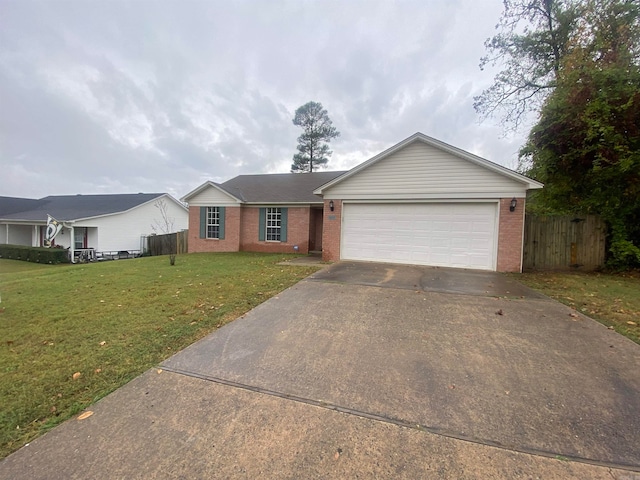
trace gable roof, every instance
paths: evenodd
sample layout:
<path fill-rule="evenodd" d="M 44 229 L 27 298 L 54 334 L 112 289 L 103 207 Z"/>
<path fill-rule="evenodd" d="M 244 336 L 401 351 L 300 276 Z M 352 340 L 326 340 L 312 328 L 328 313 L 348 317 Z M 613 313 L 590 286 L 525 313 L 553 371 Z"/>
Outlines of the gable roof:
<path fill-rule="evenodd" d="M 390 156 L 411 144 L 417 142 L 421 142 L 446 152 L 516 181 L 525 185 L 527 189 L 538 189 L 543 187 L 543 184 L 518 173 L 512 170 L 478 156 L 418 132 L 377 155 L 353 168 L 342 175 L 315 189 L 313 194 L 322 195 L 329 188 L 347 179 L 370 166 Z"/>
<path fill-rule="evenodd" d="M 50 196 L 38 200 L 24 199 L 13 199 L 5 201 L 8 197 L 0 197 L 0 218 L 4 220 L 29 221 L 46 221 L 48 214 L 60 221 L 71 221 L 123 212 L 168 194 L 160 193 L 139 193 L 133 194 L 78 195 Z M 12 206 L 19 208 L 8 213 L 3 213 Z"/>
<path fill-rule="evenodd" d="M 240 203 L 269 204 L 300 203 L 322 203 L 322 199 L 312 193 L 315 189 L 345 173 L 344 171 L 326 172 L 240 175 L 222 183 L 206 182 L 184 196 L 181 200 L 187 202 L 208 187 L 221 190 Z"/>

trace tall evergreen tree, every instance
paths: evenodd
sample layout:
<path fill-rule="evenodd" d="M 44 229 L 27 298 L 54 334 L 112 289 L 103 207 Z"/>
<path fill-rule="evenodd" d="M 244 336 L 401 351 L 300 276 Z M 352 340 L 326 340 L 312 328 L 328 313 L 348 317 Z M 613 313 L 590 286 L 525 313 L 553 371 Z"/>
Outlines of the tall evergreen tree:
<path fill-rule="evenodd" d="M 340 135 L 329 117 L 327 112 L 320 103 L 311 101 L 302 106 L 297 109 L 292 123 L 303 128 L 303 132 L 297 139 L 298 143 L 297 147 L 298 153 L 293 156 L 293 162 L 291 168 L 291 172 L 313 172 L 314 168 L 326 166 L 328 160 L 332 153 L 327 143 Z"/>

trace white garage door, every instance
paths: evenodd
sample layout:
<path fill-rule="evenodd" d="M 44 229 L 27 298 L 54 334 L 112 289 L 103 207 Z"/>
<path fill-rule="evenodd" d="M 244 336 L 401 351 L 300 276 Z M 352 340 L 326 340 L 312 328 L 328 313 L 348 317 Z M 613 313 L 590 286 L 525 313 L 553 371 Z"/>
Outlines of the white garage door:
<path fill-rule="evenodd" d="M 412 204 L 353 204 L 345 203 L 343 209 L 343 218 L 341 252 L 341 259 L 374 261 L 491 270 L 495 270 L 497 203 L 434 203 Z"/>

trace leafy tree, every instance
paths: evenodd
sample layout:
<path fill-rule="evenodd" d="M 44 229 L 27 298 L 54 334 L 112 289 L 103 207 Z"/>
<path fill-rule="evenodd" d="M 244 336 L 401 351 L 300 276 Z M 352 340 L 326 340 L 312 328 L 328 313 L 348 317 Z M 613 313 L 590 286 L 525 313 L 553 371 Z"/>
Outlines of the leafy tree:
<path fill-rule="evenodd" d="M 570 50 L 560 62 L 556 79 L 556 86 L 541 111 L 539 122 L 531 131 L 527 144 L 520 153 L 528 174 L 545 183 L 545 188 L 535 196 L 532 206 L 539 211 L 559 213 L 590 212 L 602 215 L 609 225 L 609 265 L 620 268 L 640 265 L 640 7 L 636 0 L 591 0 L 586 2 L 582 18 L 571 41 Z"/>
<path fill-rule="evenodd" d="M 340 134 L 334 126 L 326 111 L 320 103 L 311 101 L 302 106 L 297 109 L 292 123 L 303 128 L 303 132 L 297 139 L 298 143 L 297 147 L 298 153 L 293 156 L 293 162 L 291 168 L 291 172 L 313 172 L 314 167 L 318 167 L 325 166 L 332 153 L 327 144 L 332 139 L 338 137 Z"/>
<path fill-rule="evenodd" d="M 481 59 L 480 68 L 501 64 L 504 68 L 495 76 L 493 85 L 474 98 L 474 108 L 483 117 L 491 117 L 499 111 L 503 111 L 502 123 L 507 128 L 517 129 L 528 113 L 539 109 L 547 96 L 555 87 L 562 60 L 566 53 L 570 38 L 574 33 L 584 6 L 580 0 L 503 0 L 504 11 L 496 28 L 499 32 L 484 43 L 488 54 Z"/>

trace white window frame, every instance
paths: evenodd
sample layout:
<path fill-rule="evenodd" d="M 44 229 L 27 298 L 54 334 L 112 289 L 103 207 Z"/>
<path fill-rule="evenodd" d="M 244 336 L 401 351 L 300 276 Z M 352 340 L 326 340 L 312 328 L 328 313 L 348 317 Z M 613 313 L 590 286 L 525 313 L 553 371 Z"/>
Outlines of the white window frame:
<path fill-rule="evenodd" d="M 220 207 L 207 207 L 206 214 L 206 238 L 213 239 L 220 239 Z"/>
<path fill-rule="evenodd" d="M 281 207 L 266 207 L 265 224 L 265 240 L 269 242 L 281 242 L 282 212 Z"/>

